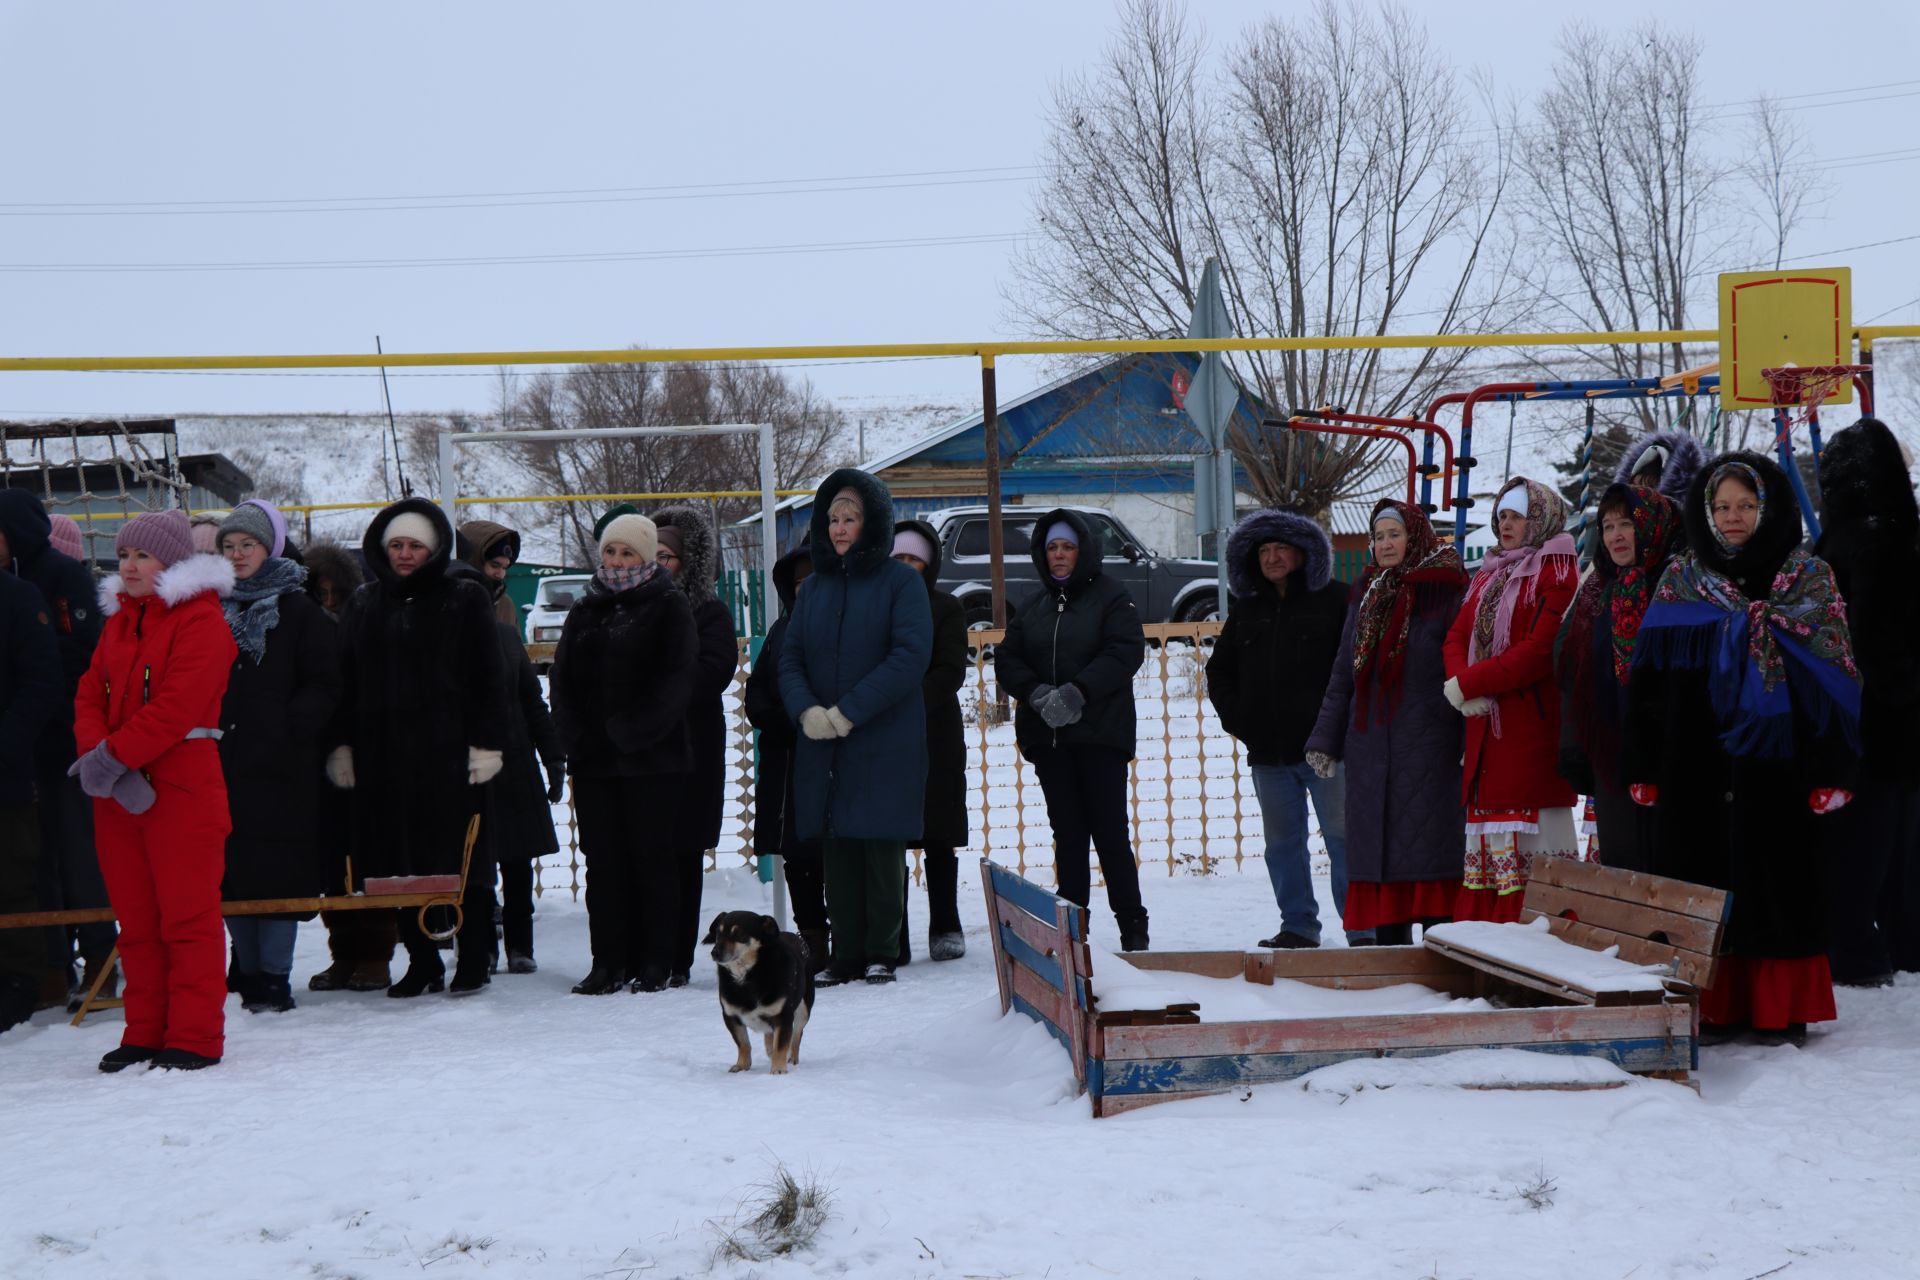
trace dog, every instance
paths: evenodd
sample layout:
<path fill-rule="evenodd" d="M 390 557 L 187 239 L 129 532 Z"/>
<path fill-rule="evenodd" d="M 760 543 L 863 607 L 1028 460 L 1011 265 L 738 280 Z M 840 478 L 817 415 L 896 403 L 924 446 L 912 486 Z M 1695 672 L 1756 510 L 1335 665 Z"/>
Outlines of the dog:
<path fill-rule="evenodd" d="M 718 914 L 705 937 L 719 974 L 719 999 L 724 1022 L 737 1047 L 737 1058 L 729 1072 L 749 1071 L 752 1064 L 749 1031 L 761 1032 L 773 1074 L 783 1074 L 799 1062 L 801 1044 L 815 998 L 814 966 L 807 945 L 797 933 L 782 932 L 774 918 L 745 910 Z"/>

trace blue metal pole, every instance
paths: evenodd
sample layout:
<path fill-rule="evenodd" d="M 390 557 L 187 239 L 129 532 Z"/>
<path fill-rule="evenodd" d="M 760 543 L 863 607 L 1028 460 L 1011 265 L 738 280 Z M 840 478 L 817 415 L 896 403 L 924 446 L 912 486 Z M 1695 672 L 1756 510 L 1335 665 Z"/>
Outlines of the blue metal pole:
<path fill-rule="evenodd" d="M 1813 503 L 1794 459 L 1790 433 L 1790 423 L 1785 409 L 1776 409 L 1774 416 L 1777 458 L 1788 478 L 1802 512 L 1809 540 L 1817 542 L 1821 533 L 1821 526 Z"/>
<path fill-rule="evenodd" d="M 1588 514 L 1592 501 L 1593 475 L 1593 442 L 1596 414 L 1593 402 L 1589 399 L 1585 412 L 1585 428 L 1581 454 L 1582 476 L 1579 517 L 1575 532 L 1576 542 L 1580 549 L 1583 567 L 1592 562 L 1591 536 L 1588 527 Z"/>
<path fill-rule="evenodd" d="M 1475 464 L 1471 450 L 1471 427 L 1463 415 L 1462 430 L 1458 455 L 1455 461 L 1456 468 L 1459 472 L 1458 491 L 1455 501 L 1455 546 L 1464 559 L 1467 516 L 1467 510 L 1471 503 L 1470 487 L 1471 473 Z"/>
<path fill-rule="evenodd" d="M 1424 435 L 1422 476 L 1420 490 L 1420 501 L 1424 510 L 1432 510 L 1432 488 L 1434 469 L 1435 437 L 1431 431 L 1426 431 Z"/>

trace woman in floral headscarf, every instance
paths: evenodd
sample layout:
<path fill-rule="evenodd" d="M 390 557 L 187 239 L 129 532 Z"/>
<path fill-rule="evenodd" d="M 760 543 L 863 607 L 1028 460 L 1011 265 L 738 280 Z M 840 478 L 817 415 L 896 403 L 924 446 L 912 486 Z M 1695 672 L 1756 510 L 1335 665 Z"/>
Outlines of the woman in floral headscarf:
<path fill-rule="evenodd" d="M 1696 478 L 1682 510 L 1692 545 L 1664 573 L 1640 629 L 1629 683 L 1625 775 L 1633 800 L 1653 810 L 1657 873 L 1731 890 L 1731 906 L 1715 985 L 1701 995 L 1702 1039 L 1726 1039 L 1749 1027 L 1766 1043 L 1801 1042 L 1808 1023 L 1835 1018 L 1827 946 L 1826 880 L 1821 865 L 1825 817 L 1849 803 L 1860 756 L 1860 687 L 1846 615 L 1830 566 L 1800 548 L 1802 523 L 1784 471 L 1757 453 L 1734 453 L 1712 460 Z"/>
<path fill-rule="evenodd" d="M 1386 499 L 1375 506 L 1371 523 L 1373 559 L 1351 596 L 1336 662 L 1304 758 L 1323 777 L 1332 777 L 1336 761 L 1346 762 L 1347 895 L 1340 916 L 1349 935 L 1372 932 L 1380 945 L 1410 944 L 1413 925 L 1449 920 L 1458 886 L 1462 721 L 1443 696 L 1443 642 L 1458 610 L 1468 578 L 1453 547 L 1440 545 L 1424 512 L 1409 504 Z"/>
<path fill-rule="evenodd" d="M 1593 802 L 1601 858 L 1608 866 L 1635 871 L 1653 870 L 1652 815 L 1632 802 L 1620 769 L 1628 680 L 1639 631 L 1661 575 L 1671 558 L 1686 546 L 1679 506 L 1655 490 L 1618 482 L 1606 491 L 1598 509 L 1600 544 L 1593 571 L 1581 587 L 1563 625 L 1555 656 L 1562 699 L 1560 774 Z"/>
<path fill-rule="evenodd" d="M 1576 546 L 1565 530 L 1566 505 L 1547 485 L 1515 476 L 1496 499 L 1495 520 L 1500 542 L 1478 571 L 1446 641 L 1446 697 L 1467 720 L 1462 796 L 1466 809 L 1465 874 L 1454 915 L 1460 919 L 1517 920 L 1533 857 L 1578 857 L 1572 810 L 1576 795 L 1555 769 L 1560 731 L 1560 705 L 1553 683 L 1553 650 L 1560 624 L 1577 588 Z"/>

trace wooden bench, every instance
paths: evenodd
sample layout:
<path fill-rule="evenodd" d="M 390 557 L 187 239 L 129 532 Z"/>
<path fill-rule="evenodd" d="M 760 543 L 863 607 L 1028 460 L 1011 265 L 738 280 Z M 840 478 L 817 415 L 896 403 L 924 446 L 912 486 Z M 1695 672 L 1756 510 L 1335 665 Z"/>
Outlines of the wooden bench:
<path fill-rule="evenodd" d="M 222 917 L 340 912 L 362 910 L 399 910 L 417 908 L 421 930 L 437 942 L 454 938 L 464 921 L 462 902 L 481 821 L 478 813 L 471 818 L 464 837 L 460 874 L 451 875 L 369 878 L 360 891 L 354 891 L 351 857 L 347 861 L 345 894 L 228 901 L 221 904 Z M 0 929 L 57 926 L 113 922 L 118 918 L 111 907 L 104 908 L 0 914 Z M 119 952 L 116 945 L 94 979 L 69 1025 L 80 1026 L 92 1012 L 123 1007 L 124 1000 L 100 995 L 109 974 L 119 965 Z M 438 932 L 428 926 L 428 911 L 442 906 L 453 911 L 452 925 Z"/>
<path fill-rule="evenodd" d="M 1082 909 L 984 858 L 982 870 L 1003 1012 L 1017 1010 L 1041 1023 L 1069 1051 L 1076 1080 L 1091 1097 L 1096 1118 L 1182 1097 L 1204 1096 L 1297 1077 L 1324 1066 L 1359 1058 L 1430 1055 L 1463 1049 L 1510 1048 L 1605 1059 L 1630 1073 L 1691 1083 L 1697 1060 L 1697 988 L 1711 979 L 1729 897 L 1724 892 L 1654 877 L 1547 859 L 1536 861 L 1521 924 L 1493 928 L 1524 931 L 1525 950 L 1540 950 L 1530 935 L 1581 950 L 1580 964 L 1561 965 L 1587 984 L 1511 962 L 1511 945 L 1441 945 L 1276 951 L 1147 952 L 1115 956 L 1140 972 L 1170 972 L 1268 985 L 1284 979 L 1330 990 L 1364 991 L 1413 983 L 1453 997 L 1491 999 L 1495 1008 L 1207 1022 L 1201 1003 L 1185 1001 L 1150 1009 L 1102 1008 Z M 1594 952 L 1609 945 L 1621 948 L 1617 965 Z"/>

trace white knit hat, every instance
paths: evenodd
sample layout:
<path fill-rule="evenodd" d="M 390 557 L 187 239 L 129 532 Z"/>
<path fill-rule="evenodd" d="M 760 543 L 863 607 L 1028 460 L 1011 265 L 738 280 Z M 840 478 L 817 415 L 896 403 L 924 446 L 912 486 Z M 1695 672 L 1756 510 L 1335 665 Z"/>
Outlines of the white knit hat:
<path fill-rule="evenodd" d="M 1529 514 L 1528 509 L 1529 494 L 1524 485 L 1513 485 L 1501 497 L 1496 508 L 1496 519 L 1501 513 L 1512 512 L 1525 517 Z"/>
<path fill-rule="evenodd" d="M 388 524 L 382 536 L 382 546 L 388 545 L 396 538 L 405 537 L 419 542 L 433 551 L 438 551 L 440 539 L 435 524 L 424 515 L 414 511 L 404 511 L 394 517 Z"/>
<path fill-rule="evenodd" d="M 621 543 L 631 548 L 645 561 L 656 560 L 658 548 L 658 534 L 655 522 L 642 515 L 630 513 L 617 516 L 604 527 L 599 536 L 598 547 L 603 551 L 611 543 Z"/>

